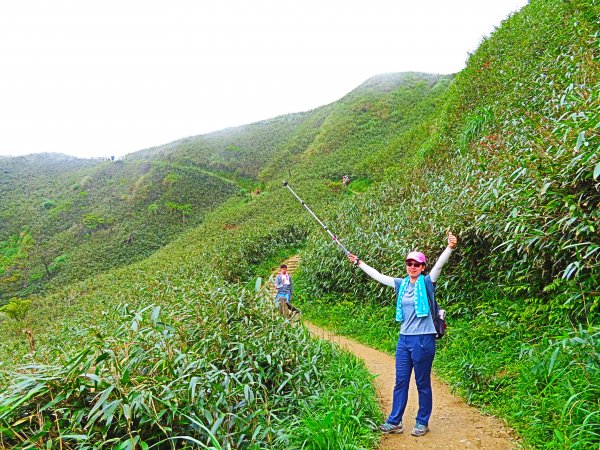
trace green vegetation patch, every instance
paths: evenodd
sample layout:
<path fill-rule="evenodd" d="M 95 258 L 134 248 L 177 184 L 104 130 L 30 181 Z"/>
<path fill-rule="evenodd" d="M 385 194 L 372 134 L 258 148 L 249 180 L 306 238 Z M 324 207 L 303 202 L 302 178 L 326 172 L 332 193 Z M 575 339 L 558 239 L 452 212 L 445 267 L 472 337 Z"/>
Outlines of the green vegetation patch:
<path fill-rule="evenodd" d="M 448 330 L 443 339 L 438 341 L 434 369 L 436 374 L 449 382 L 455 393 L 462 395 L 470 403 L 489 413 L 504 417 L 529 446 L 536 448 L 564 448 L 583 449 L 592 448 L 600 439 L 600 327 L 574 329 L 549 327 L 543 332 L 514 321 L 495 310 L 488 310 L 471 317 L 448 316 Z M 294 297 L 308 320 L 393 355 L 399 332 L 393 305 L 384 306 L 350 296 L 331 295 L 313 299 L 306 295 L 306 281 L 303 276 L 296 276 L 296 286 L 301 292 Z"/>
<path fill-rule="evenodd" d="M 190 279 L 185 293 L 174 286 L 172 301 L 169 305 L 150 304 L 136 308 L 123 304 L 105 309 L 93 326 L 80 326 L 72 332 L 83 343 L 74 354 L 66 349 L 75 346 L 66 341 L 62 349 L 64 363 L 45 365 L 36 363 L 20 368 L 0 397 L 0 441 L 6 446 L 29 446 L 41 441 L 51 446 L 124 448 L 128 446 L 175 448 L 193 444 L 214 445 L 218 448 L 287 448 L 318 436 L 321 427 L 328 427 L 330 432 L 320 438 L 323 442 L 345 442 L 357 446 L 374 441 L 370 428 L 379 418 L 370 377 L 362 365 L 330 344 L 312 339 L 306 329 L 287 327 L 278 316 L 269 298 L 260 297 L 233 286 L 216 288 L 210 283 L 197 283 Z"/>

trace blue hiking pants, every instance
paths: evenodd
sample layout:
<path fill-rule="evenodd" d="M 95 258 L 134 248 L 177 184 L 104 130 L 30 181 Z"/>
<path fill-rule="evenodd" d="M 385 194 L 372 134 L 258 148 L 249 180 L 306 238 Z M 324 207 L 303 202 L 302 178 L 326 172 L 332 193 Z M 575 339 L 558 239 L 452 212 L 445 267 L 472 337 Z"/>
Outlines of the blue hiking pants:
<path fill-rule="evenodd" d="M 396 425 L 402 422 L 403 415 L 407 404 L 410 379 L 413 368 L 418 392 L 419 407 L 416 422 L 423 425 L 428 425 L 432 410 L 431 370 L 436 348 L 435 335 L 430 333 L 423 335 L 400 335 L 396 351 L 396 380 L 393 392 L 393 399 L 392 410 L 387 420 L 388 423 Z"/>

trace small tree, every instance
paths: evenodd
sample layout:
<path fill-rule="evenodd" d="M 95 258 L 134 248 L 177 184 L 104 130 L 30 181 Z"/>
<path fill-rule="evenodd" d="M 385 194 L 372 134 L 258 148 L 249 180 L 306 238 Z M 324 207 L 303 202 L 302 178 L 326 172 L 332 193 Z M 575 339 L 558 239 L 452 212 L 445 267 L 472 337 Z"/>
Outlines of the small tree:
<path fill-rule="evenodd" d="M 152 203 L 147 206 L 147 208 L 148 212 L 152 213 L 155 217 L 157 215 L 158 209 L 158 204 L 156 203 Z"/>
<path fill-rule="evenodd" d="M 0 308 L 0 313 L 2 313 L 16 321 L 21 322 L 25 320 L 31 301 L 32 300 L 27 299 L 11 298 L 8 303 Z"/>
<path fill-rule="evenodd" d="M 185 224 L 186 215 L 189 215 L 191 212 L 191 204 L 180 204 L 168 201 L 164 204 L 172 211 L 180 212 L 182 215 L 182 222 L 184 226 Z"/>

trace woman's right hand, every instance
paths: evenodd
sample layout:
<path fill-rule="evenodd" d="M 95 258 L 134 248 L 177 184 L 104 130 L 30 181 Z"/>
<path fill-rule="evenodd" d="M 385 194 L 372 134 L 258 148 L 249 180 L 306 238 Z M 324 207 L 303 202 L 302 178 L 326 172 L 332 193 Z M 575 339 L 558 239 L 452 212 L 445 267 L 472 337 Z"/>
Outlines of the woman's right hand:
<path fill-rule="evenodd" d="M 351 253 L 348 253 L 347 257 L 350 262 L 355 265 L 358 263 L 359 259 L 357 256 Z"/>

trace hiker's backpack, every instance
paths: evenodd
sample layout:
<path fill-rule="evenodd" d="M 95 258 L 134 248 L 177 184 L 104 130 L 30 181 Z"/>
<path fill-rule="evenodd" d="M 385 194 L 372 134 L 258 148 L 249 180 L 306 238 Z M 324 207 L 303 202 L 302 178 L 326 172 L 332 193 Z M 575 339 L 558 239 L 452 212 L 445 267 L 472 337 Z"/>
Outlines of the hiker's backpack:
<path fill-rule="evenodd" d="M 441 339 L 444 335 L 446 331 L 446 311 L 440 308 L 440 306 L 436 300 L 430 296 L 429 290 L 426 289 L 431 313 L 434 325 L 436 332 L 436 339 Z M 432 286 L 435 291 L 435 283 L 428 279 Z"/>

